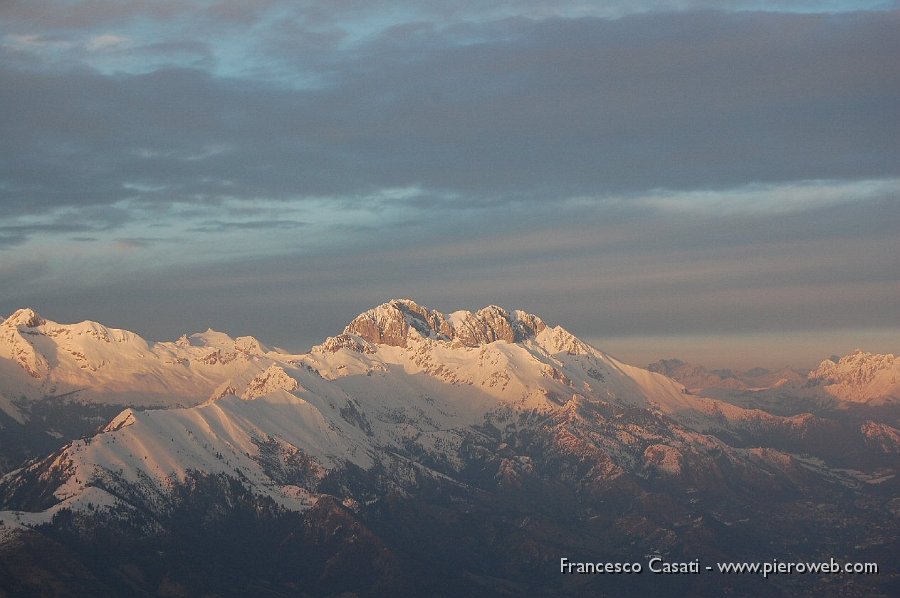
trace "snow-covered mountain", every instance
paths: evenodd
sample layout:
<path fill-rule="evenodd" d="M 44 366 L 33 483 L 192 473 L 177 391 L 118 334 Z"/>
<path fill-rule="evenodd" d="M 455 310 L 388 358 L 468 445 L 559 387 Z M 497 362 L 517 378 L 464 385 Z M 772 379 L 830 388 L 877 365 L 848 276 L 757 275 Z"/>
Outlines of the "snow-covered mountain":
<path fill-rule="evenodd" d="M 484 434 L 512 435 L 535 426 L 546 434 L 551 420 L 558 450 L 584 451 L 600 479 L 637 471 L 644 475 L 703 475 L 713 461 L 725 458 L 733 467 L 779 469 L 790 457 L 759 454 L 725 445 L 714 433 L 774 432 L 804 427 L 803 418 L 783 418 L 686 393 L 683 386 L 661 375 L 627 365 L 586 344 L 559 326 L 551 327 L 534 315 L 494 307 L 445 315 L 407 300 L 395 300 L 359 315 L 337 336 L 292 359 L 267 358 L 257 342 L 250 353 L 231 351 L 237 342 L 211 332 L 197 336 L 199 347 L 188 342 L 156 344 L 152 350 L 142 341 L 120 330 L 106 334 L 126 346 L 118 362 L 146 372 L 147 354 L 161 369 L 198 367 L 203 393 L 215 382 L 207 375 L 213 365 L 241 360 L 241 372 L 256 357 L 257 373 L 252 379 L 228 378 L 200 407 L 122 412 L 96 437 L 76 441 L 57 453 L 5 478 L 2 487 L 10 505 L 24 488 L 33 496 L 35 480 L 42 486 L 35 508 L 53 505 L 38 521 L 60 508 L 88 503 L 132 507 L 121 496 L 146 496 L 142 509 L 165 504 L 167 489 L 193 471 L 232 476 L 288 508 L 301 509 L 312 504 L 322 479 L 349 466 L 389 472 L 386 483 L 402 486 L 413 481 L 416 472 L 452 476 L 466 467 L 467 452 Z M 46 336 L 55 325 L 24 326 Z M 163 389 L 169 378 L 161 375 L 149 379 Z M 889 441 L 884 450 L 897 453 L 900 446 Z M 97 330 L 96 325 L 79 325 L 79 329 Z"/>
<path fill-rule="evenodd" d="M 842 401 L 869 404 L 900 403 L 900 359 L 892 354 L 874 354 L 859 350 L 835 360 L 829 359 L 822 362 L 818 368 L 809 373 L 808 379 L 810 384 L 818 386 L 830 395 Z"/>
<path fill-rule="evenodd" d="M 677 359 L 662 359 L 647 366 L 649 370 L 663 374 L 683 384 L 694 394 L 717 398 L 744 407 L 759 408 L 774 413 L 793 414 L 811 411 L 900 405 L 900 359 L 890 354 L 880 355 L 857 350 L 843 357 L 834 356 L 824 361 L 814 370 L 807 372 L 786 367 L 775 371 L 758 368 L 744 371 L 724 370 L 709 370 L 700 365 L 687 363 Z"/>
<path fill-rule="evenodd" d="M 688 393 L 683 385 L 657 373 L 625 364 L 532 314 L 490 306 L 476 312 L 441 313 L 407 300 L 394 300 L 358 315 L 342 332 L 302 355 L 275 354 L 256 342 L 210 332 L 152 346 L 133 335 L 87 323 L 64 328 L 22 311 L 3 325 L 19 348 L 14 365 L 39 383 L 70 389 L 97 380 L 90 396 L 120 396 L 136 385 L 149 403 L 195 405 L 179 408 L 122 411 L 96 436 L 77 440 L 0 478 L 0 506 L 4 525 L 22 531 L 43 523 L 58 525 L 64 515 L 137 526 L 144 533 L 171 533 L 172 517 L 200 487 L 226 495 L 224 513 L 234 506 L 234 487 L 285 512 L 336 514 L 334 504 L 343 504 L 348 516 L 382 522 L 393 495 L 416 504 L 434 493 L 457 501 L 508 505 L 547 504 L 554 527 L 606 520 L 611 507 L 647 549 L 673 550 L 677 543 L 658 529 L 685 526 L 718 538 L 719 530 L 761 524 L 747 515 L 761 508 L 756 497 L 769 496 L 765 516 L 771 516 L 776 501 L 791 501 L 806 492 L 839 498 L 857 485 L 892 480 L 900 445 L 900 433 L 888 424 L 867 421 L 836 427 L 813 416 L 781 417 Z M 867 468 L 838 472 L 823 463 L 835 453 L 859 459 Z M 568 518 L 580 523 L 560 523 L 564 502 Z M 169 401 L 157 399 L 173 388 Z M 839 447 L 821 439 L 840 439 Z"/>
<path fill-rule="evenodd" d="M 0 324 L 0 474 L 24 460 L 53 450 L 70 440 L 91 434 L 125 407 L 167 407 L 196 405 L 232 384 L 243 385 L 272 364 L 290 360 L 291 356 L 270 350 L 252 337 L 232 338 L 223 333 L 212 331 L 183 336 L 175 342 L 148 342 L 133 332 L 108 327 L 96 322 L 87 321 L 75 324 L 61 324 L 45 319 L 30 309 L 20 309 Z"/>
<path fill-rule="evenodd" d="M 32 310 L 20 309 L 0 324 L 0 407 L 16 420 L 27 419 L 27 404 L 47 397 L 64 396 L 84 402 L 144 406 L 190 405 L 199 403 L 227 378 L 253 377 L 258 370 L 266 368 L 279 354 L 273 353 L 252 337 L 231 338 L 225 334 L 213 331 L 183 336 L 177 341 L 152 343 L 129 331 L 111 328 L 89 321 L 73 324 L 61 324 L 44 319 Z M 11 407 L 14 400 L 21 405 Z"/>

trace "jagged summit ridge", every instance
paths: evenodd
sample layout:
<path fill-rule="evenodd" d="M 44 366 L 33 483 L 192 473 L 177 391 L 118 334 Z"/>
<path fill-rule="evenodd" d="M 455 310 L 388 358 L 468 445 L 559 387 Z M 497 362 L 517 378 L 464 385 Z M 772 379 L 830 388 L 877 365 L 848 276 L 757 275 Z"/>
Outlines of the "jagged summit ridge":
<path fill-rule="evenodd" d="M 490 305 L 475 312 L 459 311 L 446 315 L 438 311 L 420 305 L 409 299 L 395 299 L 360 314 L 345 328 L 342 337 L 353 335 L 369 343 L 405 347 L 411 333 L 430 339 L 454 342 L 467 347 L 475 347 L 500 340 L 513 343 L 534 337 L 547 327 L 539 317 L 519 310 L 509 311 L 495 305 Z M 359 345 L 355 339 L 336 337 L 331 344 L 349 347 Z"/>

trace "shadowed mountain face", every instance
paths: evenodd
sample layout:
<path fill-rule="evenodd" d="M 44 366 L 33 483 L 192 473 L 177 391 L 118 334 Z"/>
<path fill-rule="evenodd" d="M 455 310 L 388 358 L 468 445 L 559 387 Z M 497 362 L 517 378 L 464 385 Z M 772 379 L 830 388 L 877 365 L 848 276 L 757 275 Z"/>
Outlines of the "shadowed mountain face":
<path fill-rule="evenodd" d="M 345 592 L 379 595 L 588 595 L 646 591 L 680 596 L 726 591 L 755 594 L 831 590 L 891 595 L 899 586 L 895 569 L 876 577 L 720 575 L 716 573 L 657 575 L 646 572 L 648 555 L 657 554 L 669 562 L 828 560 L 873 561 L 891 569 L 899 535 L 896 470 L 900 433 L 877 418 L 837 420 L 810 414 L 784 417 L 688 393 L 682 385 L 662 375 L 622 363 L 531 314 L 495 307 L 446 315 L 408 300 L 394 300 L 357 316 L 342 332 L 302 355 L 288 355 L 211 331 L 173 343 L 148 344 L 117 331 L 124 340 L 121 354 L 102 345 L 109 372 L 81 374 L 65 369 L 68 358 L 47 359 L 49 352 L 60 356 L 67 327 L 20 314 L 2 325 L 34 363 L 47 363 L 38 379 L 16 362 L 27 378 L 59 386 L 79 375 L 97 385 L 134 384 L 134 393 L 171 386 L 193 407 L 122 411 L 96 435 L 71 442 L 0 478 L 0 572 L 0 589 L 13 593 L 40 593 L 61 586 L 76 592 L 265 595 L 335 595 Z M 576 561 L 642 562 L 641 575 L 561 575 L 561 557 Z M 95 345 L 82 343 L 83 362 L 96 364 Z M 24 416 L 44 399 L 19 402 Z M 37 383 L 14 378 L 26 389 Z"/>

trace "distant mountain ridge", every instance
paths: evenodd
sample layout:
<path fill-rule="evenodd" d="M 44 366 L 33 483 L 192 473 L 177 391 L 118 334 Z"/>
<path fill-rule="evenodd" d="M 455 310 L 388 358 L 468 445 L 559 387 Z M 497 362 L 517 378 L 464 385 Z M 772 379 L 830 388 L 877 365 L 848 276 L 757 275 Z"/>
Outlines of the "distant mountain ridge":
<path fill-rule="evenodd" d="M 786 367 L 776 370 L 771 370 L 757 367 L 746 370 L 720 369 L 708 369 L 701 365 L 685 362 L 676 358 L 659 360 L 646 366 L 648 370 L 663 374 L 680 382 L 693 391 L 699 391 L 710 388 L 725 388 L 745 390 L 755 388 L 770 388 L 791 385 L 804 384 L 806 379 L 806 371 Z"/>
<path fill-rule="evenodd" d="M 700 365 L 685 362 L 678 359 L 662 359 L 647 366 L 648 370 L 665 375 L 683 384 L 694 393 L 722 397 L 728 394 L 715 391 L 754 392 L 762 394 L 767 392 L 792 393 L 803 400 L 819 399 L 823 401 L 838 401 L 845 404 L 857 404 L 878 405 L 900 403 L 900 360 L 891 354 L 873 354 L 858 349 L 850 354 L 842 357 L 834 356 L 821 362 L 817 368 L 807 372 L 786 367 L 775 371 L 759 368 L 744 371 L 728 370 L 709 370 Z"/>

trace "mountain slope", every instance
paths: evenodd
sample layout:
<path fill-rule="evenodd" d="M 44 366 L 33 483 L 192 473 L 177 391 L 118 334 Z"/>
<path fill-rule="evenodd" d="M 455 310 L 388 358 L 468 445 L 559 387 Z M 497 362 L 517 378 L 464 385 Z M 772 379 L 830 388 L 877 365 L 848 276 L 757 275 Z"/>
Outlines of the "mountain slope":
<path fill-rule="evenodd" d="M 290 356 L 269 350 L 252 337 L 233 338 L 213 330 L 182 337 L 176 342 L 149 343 L 134 333 L 87 321 L 76 324 L 60 324 L 43 318 L 31 309 L 21 309 L 0 324 L 0 472 L 7 471 L 27 458 L 53 450 L 68 441 L 94 432 L 124 407 L 165 407 L 195 405 L 204 401 L 222 385 L 244 384 L 271 364 L 288 361 Z"/>

